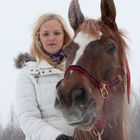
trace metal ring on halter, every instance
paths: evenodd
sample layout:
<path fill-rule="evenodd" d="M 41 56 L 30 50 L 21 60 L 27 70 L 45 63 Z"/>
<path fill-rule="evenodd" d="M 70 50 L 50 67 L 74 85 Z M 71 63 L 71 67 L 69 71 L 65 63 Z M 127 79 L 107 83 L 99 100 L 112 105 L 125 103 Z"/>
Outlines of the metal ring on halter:
<path fill-rule="evenodd" d="M 104 99 L 105 99 L 108 94 L 108 91 L 106 87 L 106 84 L 102 84 L 103 87 L 100 89 L 101 94 Z"/>
<path fill-rule="evenodd" d="M 98 136 L 98 140 L 102 140 L 102 138 L 101 137 L 104 131 L 104 130 L 103 128 L 101 132 L 100 132 L 96 130 L 93 131 L 93 133 L 97 138 Z"/>
<path fill-rule="evenodd" d="M 102 133 L 103 135 L 104 129 L 102 129 L 101 132 L 100 132 L 96 130 L 93 131 L 93 133 L 95 136 L 99 136 L 100 135 L 101 137 Z"/>

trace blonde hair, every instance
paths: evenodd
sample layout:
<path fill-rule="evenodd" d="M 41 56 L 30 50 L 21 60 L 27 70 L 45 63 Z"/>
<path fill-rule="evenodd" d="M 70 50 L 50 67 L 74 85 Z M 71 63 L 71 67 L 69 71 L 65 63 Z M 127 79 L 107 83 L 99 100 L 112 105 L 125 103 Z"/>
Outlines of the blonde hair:
<path fill-rule="evenodd" d="M 52 65 L 53 65 L 53 61 L 52 63 L 51 60 L 47 57 L 49 56 L 45 55 L 43 51 L 44 51 L 40 41 L 39 40 L 39 32 L 40 28 L 44 22 L 54 19 L 58 20 L 62 26 L 64 33 L 64 41 L 63 46 L 69 42 L 70 42 L 71 38 L 70 30 L 69 29 L 66 24 L 64 20 L 61 16 L 56 14 L 48 13 L 49 14 L 45 14 L 40 17 L 39 18 L 36 23 L 33 29 L 32 37 L 33 37 L 31 49 L 31 54 L 39 61 L 46 60 Z"/>

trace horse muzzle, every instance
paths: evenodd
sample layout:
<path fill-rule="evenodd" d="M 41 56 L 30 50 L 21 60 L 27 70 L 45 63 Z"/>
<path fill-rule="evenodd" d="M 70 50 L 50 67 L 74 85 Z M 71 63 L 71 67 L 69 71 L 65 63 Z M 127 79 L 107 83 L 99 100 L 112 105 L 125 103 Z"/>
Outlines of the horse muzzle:
<path fill-rule="evenodd" d="M 67 123 L 72 126 L 82 128 L 86 128 L 84 127 L 92 123 L 96 118 L 96 104 L 95 100 L 90 98 L 90 100 L 87 96 L 88 93 L 82 88 L 77 88 L 73 90 L 72 89 L 71 95 L 71 99 L 68 99 L 73 101 L 69 104 L 64 100 L 62 100 L 61 96 L 57 98 L 56 97 L 55 105 L 56 109 L 58 109 L 62 114 Z"/>

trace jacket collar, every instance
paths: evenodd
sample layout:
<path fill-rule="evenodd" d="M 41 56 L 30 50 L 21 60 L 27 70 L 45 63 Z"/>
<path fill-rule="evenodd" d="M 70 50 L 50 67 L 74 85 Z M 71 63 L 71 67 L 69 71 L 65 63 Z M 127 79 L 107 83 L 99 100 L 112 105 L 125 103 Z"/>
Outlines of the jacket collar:
<path fill-rule="evenodd" d="M 49 68 L 53 68 L 54 67 L 50 65 L 47 61 L 44 60 L 38 63 L 38 67 L 41 69 Z"/>

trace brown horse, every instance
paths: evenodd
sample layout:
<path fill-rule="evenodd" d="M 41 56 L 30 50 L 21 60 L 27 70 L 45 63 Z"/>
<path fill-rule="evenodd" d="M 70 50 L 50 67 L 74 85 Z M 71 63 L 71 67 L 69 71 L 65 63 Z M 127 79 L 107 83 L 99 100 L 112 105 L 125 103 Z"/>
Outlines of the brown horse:
<path fill-rule="evenodd" d="M 78 0 L 72 0 L 69 9 L 69 20 L 72 27 L 75 33 L 75 35 L 72 41 L 64 47 L 64 53 L 67 58 L 66 69 L 64 79 L 58 84 L 57 89 L 57 97 L 55 105 L 62 113 L 68 124 L 72 126 L 76 127 L 73 139 L 76 140 L 130 140 L 130 131 L 131 133 L 129 118 L 129 103 L 130 81 L 130 75 L 126 55 L 126 50 L 127 46 L 123 38 L 123 33 L 119 30 L 115 21 L 116 17 L 116 11 L 115 6 L 113 0 L 101 0 L 101 20 L 88 19 L 84 17 L 79 6 Z"/>

